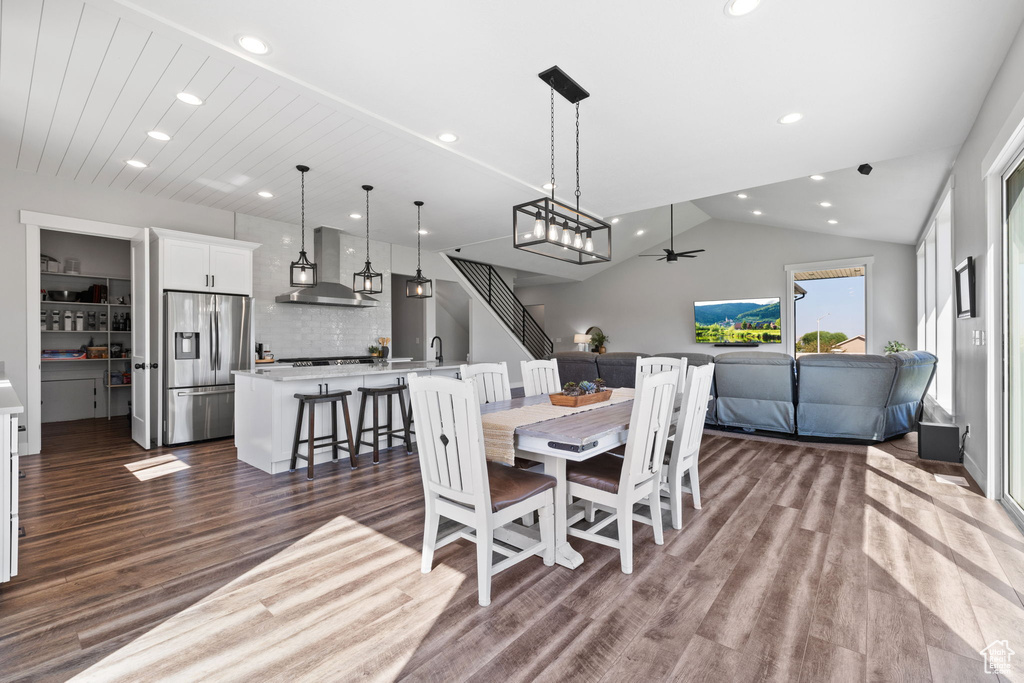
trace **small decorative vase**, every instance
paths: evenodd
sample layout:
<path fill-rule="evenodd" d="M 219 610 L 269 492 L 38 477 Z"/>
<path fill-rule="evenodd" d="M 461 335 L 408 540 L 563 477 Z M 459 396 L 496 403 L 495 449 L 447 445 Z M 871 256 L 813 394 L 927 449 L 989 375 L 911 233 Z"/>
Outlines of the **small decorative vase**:
<path fill-rule="evenodd" d="M 599 354 L 605 354 L 606 352 L 606 348 L 605 346 L 601 346 L 598 351 Z"/>
<path fill-rule="evenodd" d="M 379 356 L 382 360 L 388 358 L 390 351 L 389 346 L 381 346 Z"/>

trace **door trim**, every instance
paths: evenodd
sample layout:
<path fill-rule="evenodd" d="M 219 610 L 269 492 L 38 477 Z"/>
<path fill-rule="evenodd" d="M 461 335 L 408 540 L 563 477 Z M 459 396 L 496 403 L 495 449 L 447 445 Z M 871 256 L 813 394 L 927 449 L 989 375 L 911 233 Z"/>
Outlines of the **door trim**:
<path fill-rule="evenodd" d="M 795 272 L 836 269 L 861 266 L 865 267 L 865 334 L 869 345 L 874 342 L 873 303 L 873 265 L 875 260 L 874 256 L 861 257 L 785 265 L 787 283 L 781 305 L 784 353 L 795 356 L 795 305 L 793 294 L 795 281 L 794 276 Z M 865 353 L 873 353 L 868 346 Z"/>
<path fill-rule="evenodd" d="M 26 349 L 25 362 L 27 382 L 25 410 L 26 436 L 24 454 L 38 454 L 41 449 L 41 349 L 42 345 L 38 322 L 38 306 L 40 299 L 41 278 L 39 270 L 40 236 L 41 229 L 78 234 L 129 240 L 143 236 L 146 228 L 90 220 L 25 210 L 20 210 L 19 219 L 26 229 Z"/>

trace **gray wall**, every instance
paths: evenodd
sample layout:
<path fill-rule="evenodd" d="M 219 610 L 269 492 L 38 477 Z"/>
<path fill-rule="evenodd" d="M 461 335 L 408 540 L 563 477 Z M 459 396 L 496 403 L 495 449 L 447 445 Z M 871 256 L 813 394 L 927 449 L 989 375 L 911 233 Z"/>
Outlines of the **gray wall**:
<path fill-rule="evenodd" d="M 409 298 L 405 295 L 406 281 L 415 275 L 392 274 L 392 319 L 391 334 L 392 338 L 391 351 L 392 357 L 410 357 L 416 360 L 424 360 L 425 310 L 426 299 Z"/>
<path fill-rule="evenodd" d="M 953 264 L 973 255 L 976 265 L 978 318 L 955 320 L 955 348 L 954 393 L 956 420 L 961 427 L 970 423 L 971 435 L 966 444 L 968 469 L 986 492 L 995 496 L 997 486 L 990 482 L 1001 454 L 999 434 L 988 432 L 989 401 L 992 397 L 997 410 L 1002 383 L 998 380 L 990 385 L 986 369 L 990 362 L 997 366 L 1001 363 L 999 335 L 990 333 L 986 346 L 972 345 L 971 334 L 975 330 L 998 329 L 1003 292 L 998 258 L 1001 248 L 999 239 L 989 240 L 988 228 L 989 222 L 985 174 L 994 155 L 1005 147 L 1014 131 L 1024 118 L 1024 35 L 1018 33 L 954 165 L 953 172 Z M 996 198 L 992 207 L 998 215 L 1000 199 Z"/>
<path fill-rule="evenodd" d="M 607 350 L 655 353 L 665 351 L 696 351 L 716 353 L 715 346 L 694 343 L 693 301 L 753 297 L 784 297 L 787 280 L 784 265 L 874 255 L 873 277 L 874 313 L 874 338 L 869 341 L 869 352 L 879 353 L 887 340 L 900 339 L 911 345 L 916 337 L 916 307 L 915 252 L 913 246 L 833 236 L 762 225 L 729 222 L 711 219 L 676 238 L 676 250 L 706 248 L 699 258 L 682 260 L 674 264 L 633 257 L 583 282 L 517 289 L 517 295 L 526 305 L 545 304 L 546 332 L 555 342 L 556 351 L 577 349 L 572 336 L 596 324 L 610 337 Z M 763 350 L 783 351 L 783 345 L 762 345 Z M 669 246 L 667 241 L 650 252 Z"/>

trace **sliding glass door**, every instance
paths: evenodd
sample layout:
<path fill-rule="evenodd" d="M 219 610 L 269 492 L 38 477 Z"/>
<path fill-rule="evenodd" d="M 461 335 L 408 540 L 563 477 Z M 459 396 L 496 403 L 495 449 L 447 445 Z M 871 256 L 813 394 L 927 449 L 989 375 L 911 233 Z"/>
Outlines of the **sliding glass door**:
<path fill-rule="evenodd" d="M 1024 162 L 1021 162 L 1005 179 L 1004 187 L 1006 227 L 1006 302 L 1007 322 L 1007 405 L 1006 418 L 1008 441 L 1006 445 L 1006 465 L 1008 493 L 1019 505 L 1024 506 Z"/>

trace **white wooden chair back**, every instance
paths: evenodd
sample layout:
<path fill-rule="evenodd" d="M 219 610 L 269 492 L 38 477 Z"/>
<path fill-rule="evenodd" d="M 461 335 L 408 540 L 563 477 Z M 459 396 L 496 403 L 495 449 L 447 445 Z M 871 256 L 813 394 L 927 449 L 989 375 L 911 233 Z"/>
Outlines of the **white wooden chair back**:
<path fill-rule="evenodd" d="M 677 387 L 677 392 L 682 390 L 682 383 L 686 376 L 687 362 L 685 358 L 678 359 L 666 357 L 658 357 L 638 357 L 636 365 L 635 387 L 639 387 L 642 376 L 655 374 L 672 370 L 678 371 L 679 383 Z"/>
<path fill-rule="evenodd" d="M 701 443 L 715 366 L 713 362 L 702 366 L 696 366 L 688 370 L 682 405 L 677 421 L 676 431 L 671 456 L 674 460 L 681 457 L 690 459 L 698 452 Z M 686 468 L 689 464 L 683 463 L 681 467 Z"/>
<path fill-rule="evenodd" d="M 417 429 L 418 453 L 426 496 L 436 495 L 473 508 L 478 511 L 490 511 L 491 507 L 483 440 L 480 406 L 473 383 L 445 377 L 419 377 L 410 373 L 408 380 L 412 409 Z"/>
<path fill-rule="evenodd" d="M 556 393 L 563 391 L 556 359 L 546 360 L 520 361 L 523 379 L 525 396 Z"/>
<path fill-rule="evenodd" d="M 511 390 L 506 361 L 498 363 L 482 363 L 470 365 L 464 364 L 460 366 L 460 372 L 463 380 L 472 380 L 476 388 L 479 400 L 481 404 L 491 403 L 496 401 L 511 400 Z"/>
<path fill-rule="evenodd" d="M 619 490 L 625 491 L 649 478 L 658 476 L 663 463 L 678 383 L 677 371 L 672 370 L 643 377 L 637 388 L 632 409 L 628 436 L 624 452 L 624 460 Z"/>

